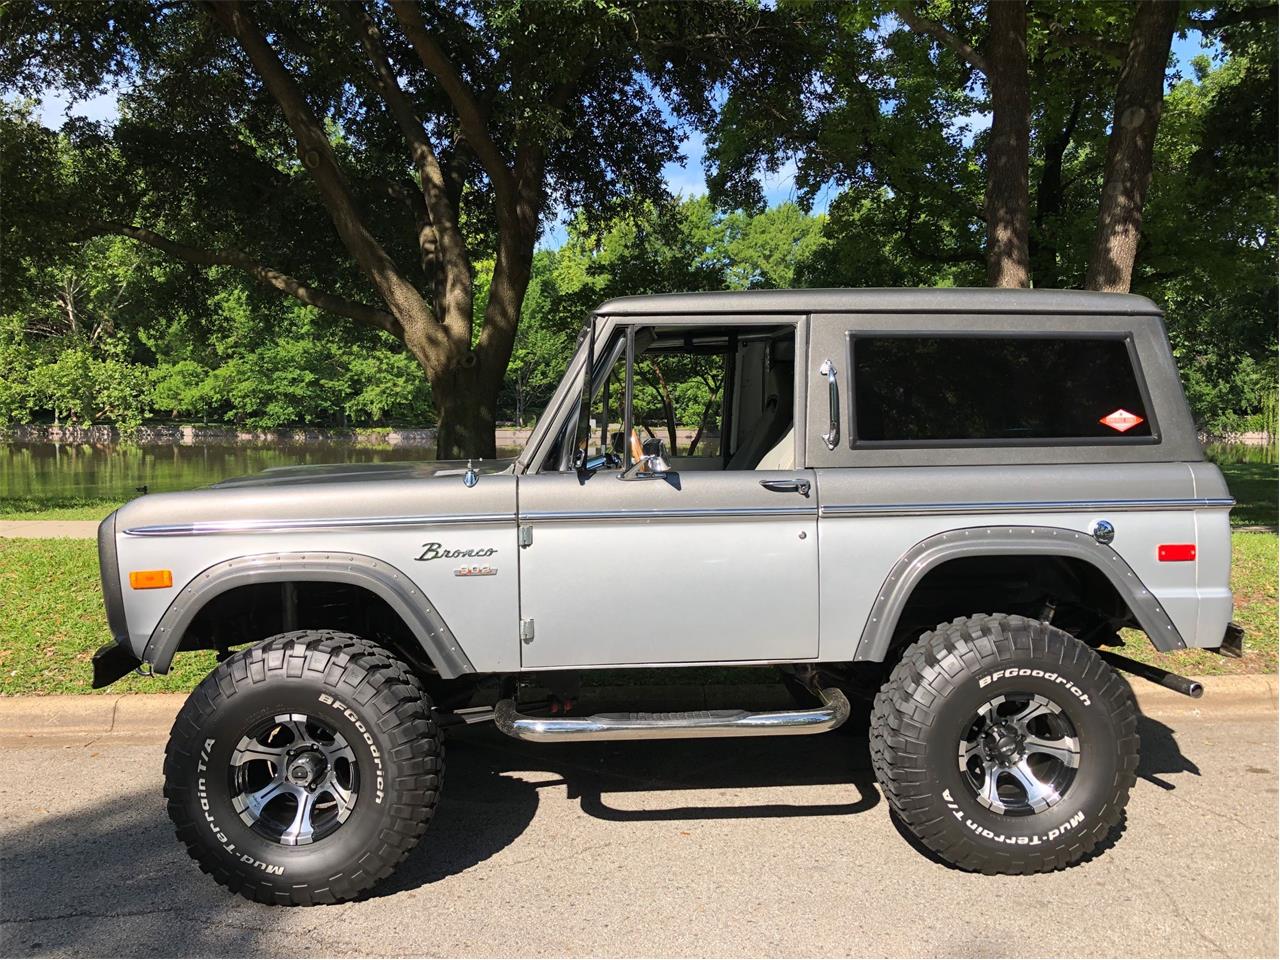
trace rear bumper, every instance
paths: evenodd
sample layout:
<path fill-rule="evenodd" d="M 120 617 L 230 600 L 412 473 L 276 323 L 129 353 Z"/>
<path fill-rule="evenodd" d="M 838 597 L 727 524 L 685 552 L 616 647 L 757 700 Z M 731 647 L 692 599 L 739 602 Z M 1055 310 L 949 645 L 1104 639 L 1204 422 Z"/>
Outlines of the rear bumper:
<path fill-rule="evenodd" d="M 1241 658 L 1243 654 L 1243 646 L 1244 630 L 1238 623 L 1231 621 L 1227 626 L 1220 646 L 1213 648 L 1216 653 L 1232 658 Z"/>

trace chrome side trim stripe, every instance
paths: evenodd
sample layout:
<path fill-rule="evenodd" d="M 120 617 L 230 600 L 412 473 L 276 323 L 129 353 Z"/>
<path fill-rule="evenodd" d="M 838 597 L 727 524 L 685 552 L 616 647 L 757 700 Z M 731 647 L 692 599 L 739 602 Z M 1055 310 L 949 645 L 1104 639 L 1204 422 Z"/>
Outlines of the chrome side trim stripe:
<path fill-rule="evenodd" d="M 1005 501 L 905 504 L 839 504 L 823 505 L 820 509 L 821 517 L 878 516 L 916 516 L 946 514 L 1028 513 L 1039 512 L 1093 512 L 1103 510 L 1185 510 L 1227 508 L 1234 506 L 1236 500 L 1229 498 L 1178 498 L 1171 499 L 1084 500 L 1074 501 Z"/>
<path fill-rule="evenodd" d="M 144 526 L 129 528 L 123 531 L 125 535 L 144 537 L 280 532 L 319 529 L 348 528 L 370 528 L 414 526 L 460 525 L 515 522 L 515 514 L 491 514 L 348 518 L 275 519 L 212 521 Z"/>
<path fill-rule="evenodd" d="M 770 507 L 689 508 L 685 509 L 627 509 L 584 511 L 530 511 L 520 513 L 521 522 L 538 521 L 592 521 L 597 520 L 642 521 L 660 519 L 743 519 L 794 516 L 817 517 L 817 510 L 814 506 Z"/>
<path fill-rule="evenodd" d="M 590 511 L 529 511 L 519 518 L 525 521 L 590 521 L 594 520 L 637 521 L 669 519 L 738 519 L 816 516 L 827 518 L 859 516 L 918 516 L 925 515 L 1054 512 L 1092 512 L 1102 510 L 1184 510 L 1229 508 L 1236 503 L 1232 498 L 1196 498 L 1075 501 L 1006 501 L 911 504 L 831 504 L 818 509 L 812 506 L 594 510 Z M 484 514 L 207 521 L 134 527 L 123 530 L 125 536 L 144 537 L 181 536 L 298 531 L 328 529 L 516 523 L 515 513 L 490 513 Z"/>

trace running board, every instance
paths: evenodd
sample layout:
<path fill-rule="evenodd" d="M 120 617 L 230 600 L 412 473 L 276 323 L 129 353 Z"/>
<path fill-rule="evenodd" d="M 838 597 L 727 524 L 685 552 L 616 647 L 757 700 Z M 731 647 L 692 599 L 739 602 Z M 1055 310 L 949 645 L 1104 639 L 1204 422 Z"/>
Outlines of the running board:
<path fill-rule="evenodd" d="M 562 717 L 536 717 L 520 714 L 513 700 L 502 700 L 495 706 L 494 719 L 499 731 L 517 739 L 536 742 L 602 741 L 821 734 L 841 726 L 850 715 L 850 705 L 844 694 L 834 687 L 814 690 L 822 704 L 808 709 L 766 712 L 751 712 L 733 709 L 661 713 L 607 713 L 578 718 Z"/>

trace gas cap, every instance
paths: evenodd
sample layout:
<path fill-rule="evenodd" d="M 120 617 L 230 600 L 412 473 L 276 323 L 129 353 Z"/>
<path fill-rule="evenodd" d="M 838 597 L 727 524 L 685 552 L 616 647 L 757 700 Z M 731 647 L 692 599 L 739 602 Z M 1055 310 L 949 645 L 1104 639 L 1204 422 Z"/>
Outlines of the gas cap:
<path fill-rule="evenodd" d="M 1090 529 L 1090 533 L 1099 544 L 1110 544 L 1114 539 L 1115 533 L 1115 529 L 1112 523 L 1104 519 L 1094 521 Z"/>

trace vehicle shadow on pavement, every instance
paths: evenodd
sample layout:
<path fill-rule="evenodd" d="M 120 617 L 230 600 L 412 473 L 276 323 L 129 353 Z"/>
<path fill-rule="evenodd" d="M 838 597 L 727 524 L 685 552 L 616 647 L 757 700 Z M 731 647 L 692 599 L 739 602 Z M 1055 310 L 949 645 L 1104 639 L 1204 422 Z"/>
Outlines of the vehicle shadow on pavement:
<path fill-rule="evenodd" d="M 0 899 L 0 950 L 5 956 L 84 955 L 250 955 L 256 951 L 260 933 L 272 925 L 267 908 L 250 904 L 214 886 L 189 859 L 174 836 L 158 789 L 150 788 L 117 796 L 109 803 L 67 815 L 49 817 L 17 829 L 10 820 L 0 838 L 0 861 L 3 865 L 3 895 Z"/>
<path fill-rule="evenodd" d="M 1199 767 L 1182 753 L 1172 729 L 1163 723 L 1140 713 L 1138 720 L 1138 731 L 1140 739 L 1140 759 L 1136 776 L 1168 792 L 1176 789 L 1175 784 L 1161 778 L 1161 774 L 1191 773 L 1196 776 L 1200 775 Z"/>
<path fill-rule="evenodd" d="M 490 725 L 465 728 L 451 734 L 447 750 L 446 784 L 441 805 L 423 843 L 391 879 L 370 894 L 375 898 L 429 884 L 473 864 L 515 841 L 533 819 L 541 790 L 564 789 L 586 815 L 606 821 L 674 821 L 851 815 L 868 811 L 881 802 L 870 767 L 865 719 L 856 714 L 842 729 L 821 736 L 605 743 L 534 744 L 509 739 Z M 708 791 L 718 797 L 734 790 L 801 786 L 832 786 L 838 801 L 719 804 L 654 805 L 654 797 L 669 792 Z M 642 796 L 643 809 L 625 809 L 608 804 L 605 798 L 629 793 Z"/>

